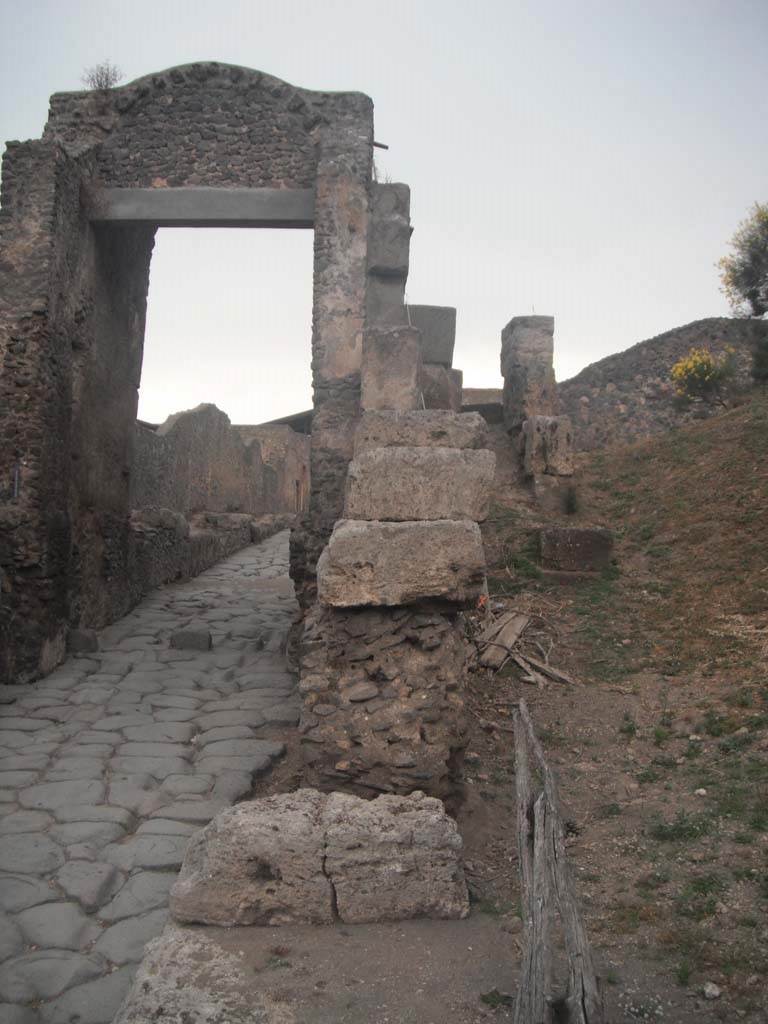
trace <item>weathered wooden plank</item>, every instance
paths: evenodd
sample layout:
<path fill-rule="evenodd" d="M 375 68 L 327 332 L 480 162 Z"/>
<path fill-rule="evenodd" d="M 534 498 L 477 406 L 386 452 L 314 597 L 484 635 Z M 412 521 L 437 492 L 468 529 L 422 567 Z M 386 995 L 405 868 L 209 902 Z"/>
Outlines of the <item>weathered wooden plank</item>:
<path fill-rule="evenodd" d="M 481 656 L 480 661 L 482 665 L 494 669 L 500 668 L 511 652 L 530 620 L 528 616 L 516 614 L 504 624 L 494 640 L 490 641 Z"/>
<path fill-rule="evenodd" d="M 521 981 L 516 1000 L 514 1018 L 515 1024 L 552 1024 L 554 1019 L 551 995 L 552 971 L 552 960 L 550 934 L 551 912 L 551 881 L 549 869 L 547 843 L 550 830 L 548 819 L 551 814 L 545 794 L 541 793 L 533 806 L 533 845 L 531 895 L 530 904 L 531 918 L 526 931 L 526 943 Z"/>

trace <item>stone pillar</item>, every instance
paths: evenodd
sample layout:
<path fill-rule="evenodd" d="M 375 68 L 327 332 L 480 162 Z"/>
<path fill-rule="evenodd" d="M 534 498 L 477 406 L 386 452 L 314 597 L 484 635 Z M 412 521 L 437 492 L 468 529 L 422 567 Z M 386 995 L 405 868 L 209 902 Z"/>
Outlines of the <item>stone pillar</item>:
<path fill-rule="evenodd" d="M 404 302 L 405 289 L 409 267 L 409 248 L 412 231 L 409 214 L 410 204 L 410 188 L 404 184 L 383 184 L 373 183 L 372 188 L 372 201 L 368 253 L 368 279 L 366 309 L 367 325 L 403 325 L 408 323 Z"/>
<path fill-rule="evenodd" d="M 553 346 L 554 318 L 546 316 L 513 317 L 502 331 L 501 372 L 504 379 L 503 400 L 504 423 L 509 431 L 520 431 L 525 420 L 535 415 L 552 416 L 558 413 L 558 399 L 553 366 Z"/>

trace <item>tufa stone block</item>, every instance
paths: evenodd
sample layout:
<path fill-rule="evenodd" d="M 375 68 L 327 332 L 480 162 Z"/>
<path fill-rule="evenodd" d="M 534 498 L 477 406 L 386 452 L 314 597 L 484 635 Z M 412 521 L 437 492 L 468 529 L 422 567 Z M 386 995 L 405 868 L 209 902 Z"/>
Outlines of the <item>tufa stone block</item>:
<path fill-rule="evenodd" d="M 420 404 L 421 351 L 418 331 L 411 327 L 380 327 L 367 330 L 363 338 L 361 377 L 361 406 L 364 411 L 385 409 L 406 412 L 417 409 Z"/>
<path fill-rule="evenodd" d="M 462 371 L 450 369 L 439 364 L 425 363 L 422 368 L 420 377 L 421 391 L 425 409 L 446 409 L 457 413 L 461 412 L 463 376 Z"/>
<path fill-rule="evenodd" d="M 171 648 L 206 651 L 212 649 L 212 636 L 209 630 L 202 629 L 187 629 L 174 632 L 171 636 L 170 642 Z"/>
<path fill-rule="evenodd" d="M 540 552 L 542 567 L 546 569 L 570 572 L 596 572 L 610 567 L 613 551 L 613 535 L 610 530 L 603 528 L 585 528 L 551 527 L 540 530 Z"/>
<path fill-rule="evenodd" d="M 346 923 L 400 920 L 423 916 L 452 919 L 467 917 L 469 906 L 461 859 L 462 842 L 454 821 L 448 817 L 441 801 L 417 792 L 405 797 L 386 795 L 371 802 L 343 793 L 323 794 L 312 789 L 246 802 L 224 811 L 190 841 L 179 876 L 170 893 L 170 912 L 178 922 L 226 925 L 243 924 L 274 925 L 294 923 L 332 924 L 335 898 L 337 916 Z"/>
<path fill-rule="evenodd" d="M 487 515 L 495 469 L 495 455 L 487 450 L 464 450 L 445 447 L 393 447 L 373 449 L 360 453 L 350 464 L 348 472 L 345 513 L 347 519 L 399 521 L 430 520 L 484 520 Z"/>
<path fill-rule="evenodd" d="M 409 265 L 409 251 L 411 232 L 409 211 L 410 201 L 410 188 L 404 184 L 381 184 L 375 183 L 372 188 L 371 220 L 368 243 L 368 273 L 385 277 L 407 278 Z"/>
<path fill-rule="evenodd" d="M 478 413 L 457 414 L 449 410 L 433 409 L 401 413 L 385 411 L 364 413 L 356 429 L 354 448 L 355 456 L 370 449 L 393 447 L 440 447 L 464 449 L 481 449 L 487 447 L 488 437 L 485 419 Z"/>
<path fill-rule="evenodd" d="M 425 364 L 439 364 L 448 368 L 452 367 L 456 329 L 456 309 L 452 307 L 421 305 L 408 305 L 407 310 L 409 322 L 421 332 L 422 359 Z"/>
<path fill-rule="evenodd" d="M 520 428 L 525 420 L 535 415 L 555 415 L 558 410 L 558 398 L 553 366 L 553 346 L 554 318 L 546 316 L 514 317 L 502 331 L 501 372 L 505 380 L 503 392 L 504 423 L 509 430 Z"/>
<path fill-rule="evenodd" d="M 524 471 L 527 476 L 546 474 L 557 476 L 571 476 L 573 472 L 573 433 L 570 418 L 566 416 L 537 416 L 529 417 L 523 424 L 523 455 Z"/>
<path fill-rule="evenodd" d="M 318 595 L 323 604 L 337 607 L 406 605 L 430 596 L 460 603 L 474 600 L 481 595 L 485 578 L 485 560 L 479 527 L 472 521 L 379 522 L 375 521 L 339 520 L 317 565 Z"/>

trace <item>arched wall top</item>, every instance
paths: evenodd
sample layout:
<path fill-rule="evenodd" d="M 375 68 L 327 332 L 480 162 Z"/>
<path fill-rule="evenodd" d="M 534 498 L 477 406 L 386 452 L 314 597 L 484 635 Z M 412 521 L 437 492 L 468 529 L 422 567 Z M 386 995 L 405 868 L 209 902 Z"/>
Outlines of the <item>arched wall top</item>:
<path fill-rule="evenodd" d="M 95 147 L 97 176 L 104 187 L 176 187 L 191 186 L 311 188 L 316 182 L 319 142 L 327 140 L 353 156 L 355 177 L 367 178 L 373 137 L 373 109 L 371 100 L 361 93 L 312 91 L 298 88 L 257 70 L 207 61 L 172 68 L 107 91 L 58 93 L 51 96 L 49 118 L 42 138 L 56 142 L 73 155 Z"/>

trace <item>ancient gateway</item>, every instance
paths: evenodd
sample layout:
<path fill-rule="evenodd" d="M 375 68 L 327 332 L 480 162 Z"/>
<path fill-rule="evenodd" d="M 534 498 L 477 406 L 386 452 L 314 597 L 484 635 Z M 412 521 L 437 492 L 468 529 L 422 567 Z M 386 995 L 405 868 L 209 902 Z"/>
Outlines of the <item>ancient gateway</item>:
<path fill-rule="evenodd" d="M 477 521 L 485 517 L 495 463 L 478 413 L 461 414 L 461 375 L 451 369 L 456 311 L 403 305 L 411 230 L 408 186 L 373 181 L 373 104 L 364 94 L 307 92 L 254 70 L 203 62 L 151 75 L 118 89 L 54 95 L 42 139 L 9 143 L 3 164 L 0 265 L 0 591 L 0 682 L 24 682 L 46 674 L 63 660 L 72 631 L 100 627 L 122 616 L 138 598 L 130 583 L 137 542 L 130 514 L 131 474 L 150 262 L 155 232 L 160 225 L 310 228 L 314 230 L 314 280 L 311 352 L 314 396 L 308 509 L 291 537 L 291 573 L 306 617 L 301 652 L 302 730 L 308 779 L 325 788 L 445 793 L 454 754 L 462 747 L 461 681 L 464 647 L 456 611 L 483 592 L 484 557 Z"/>

